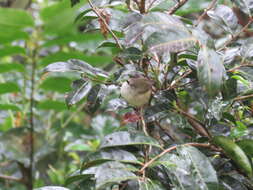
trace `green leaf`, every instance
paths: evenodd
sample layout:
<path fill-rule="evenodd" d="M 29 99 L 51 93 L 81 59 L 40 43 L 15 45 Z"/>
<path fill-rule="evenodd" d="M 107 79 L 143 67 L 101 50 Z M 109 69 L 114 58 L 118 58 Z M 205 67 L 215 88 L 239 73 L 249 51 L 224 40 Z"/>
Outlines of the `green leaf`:
<path fill-rule="evenodd" d="M 68 106 L 70 106 L 76 104 L 78 102 L 88 94 L 92 87 L 92 83 L 91 82 L 80 79 L 81 80 L 78 80 L 74 81 L 74 86 L 73 84 L 74 89 L 73 91 L 69 93 L 66 99 L 66 102 Z"/>
<path fill-rule="evenodd" d="M 219 5 L 213 10 L 211 10 L 207 11 L 208 16 L 211 18 L 220 26 L 226 31 L 232 34 L 238 29 L 238 20 L 232 9 L 230 7 L 223 5 Z"/>
<path fill-rule="evenodd" d="M 5 110 L 20 111 L 21 110 L 20 107 L 14 104 L 0 104 L 0 110 Z"/>
<path fill-rule="evenodd" d="M 18 85 L 16 83 L 12 82 L 7 82 L 3 83 L 0 83 L 0 94 L 11 93 L 15 93 L 20 91 L 20 89 Z"/>
<path fill-rule="evenodd" d="M 62 111 L 67 110 L 67 106 L 66 106 L 65 102 L 56 101 L 52 100 L 44 100 L 40 102 L 39 102 L 37 106 L 37 108 L 43 110 L 47 110 Z"/>
<path fill-rule="evenodd" d="M 253 158 L 253 140 L 251 139 L 245 139 L 241 140 L 235 143 L 240 146 L 240 147 L 245 153 L 247 155 L 252 158 Z"/>
<path fill-rule="evenodd" d="M 70 1 L 68 0 L 62 0 L 62 1 L 55 3 L 50 6 L 48 6 L 41 10 L 40 15 L 42 19 L 44 22 L 44 26 L 43 28 L 45 33 L 48 34 L 58 35 L 65 36 L 63 35 L 73 34 L 77 32 L 77 28 L 74 23 L 75 17 L 75 11 L 77 11 L 78 10 L 80 6 L 71 7 Z M 64 22 L 59 22 L 59 21 L 63 21 Z"/>
<path fill-rule="evenodd" d="M 238 6 L 240 10 L 249 15 L 252 16 L 253 10 L 253 1 L 251 0 L 232 0 L 232 2 L 233 2 Z"/>
<path fill-rule="evenodd" d="M 44 69 L 44 72 L 70 72 L 70 71 L 74 72 L 83 73 L 93 76 L 100 76 L 106 78 L 108 77 L 108 74 L 104 71 L 98 68 L 93 67 L 89 64 L 83 61 L 75 59 L 71 59 L 66 62 L 56 62 L 49 65 Z"/>
<path fill-rule="evenodd" d="M 38 188 L 34 189 L 36 190 L 71 190 L 66 188 L 65 187 L 57 186 L 56 186 L 46 186 Z"/>
<path fill-rule="evenodd" d="M 132 24 L 126 31 L 126 41 L 129 46 L 139 39 L 143 39 L 145 46 L 147 46 L 148 51 L 153 52 L 161 53 L 168 52 L 178 52 L 186 49 L 194 45 L 197 40 L 195 37 L 190 34 L 190 33 L 180 20 L 173 16 L 163 13 L 151 12 L 141 18 L 138 18 L 136 23 Z"/>
<path fill-rule="evenodd" d="M 3 63 L 5 64 L 0 64 L 0 73 L 3 73 L 13 71 L 24 72 L 25 70 L 25 69 L 24 65 L 17 63 Z"/>
<path fill-rule="evenodd" d="M 82 180 L 86 180 L 91 178 L 95 176 L 92 174 L 80 174 L 78 175 L 74 175 L 67 177 L 66 181 L 65 182 L 65 186 L 67 186 L 75 182 Z"/>
<path fill-rule="evenodd" d="M 0 8 L 0 24 L 1 28 L 4 27 L 12 27 L 16 29 L 19 29 L 27 27 L 35 25 L 34 24 L 34 20 L 30 14 L 26 11 L 17 9 L 5 8 Z"/>
<path fill-rule="evenodd" d="M 140 164 L 140 163 L 135 156 L 131 153 L 127 151 L 115 148 L 112 149 L 104 150 L 103 150 L 87 155 L 84 160 L 82 167 L 82 171 L 83 170 L 90 167 L 101 164 L 108 161 L 115 161 L 125 163 L 129 163 Z"/>
<path fill-rule="evenodd" d="M 165 190 L 165 189 L 160 183 L 145 179 L 146 180 L 139 180 L 139 190 Z"/>
<path fill-rule="evenodd" d="M 249 132 L 247 126 L 242 123 L 243 122 L 237 121 L 236 120 L 236 124 L 237 126 L 233 128 L 232 127 L 231 134 L 230 133 L 231 137 L 237 138 L 247 135 Z"/>
<path fill-rule="evenodd" d="M 218 146 L 222 148 L 228 157 L 232 159 L 237 165 L 240 169 L 244 171 L 247 175 L 251 177 L 252 175 L 252 170 L 251 165 L 247 157 L 242 149 L 236 144 L 233 141 L 226 137 L 222 136 L 215 136 L 213 139 L 213 143 Z"/>
<path fill-rule="evenodd" d="M 225 74 L 225 70 L 222 59 L 221 58 L 218 53 L 211 49 L 206 48 L 208 47 L 203 47 L 200 51 L 198 57 L 198 61 L 197 68 L 198 78 L 200 82 L 204 87 L 204 88 L 210 96 L 214 96 L 215 95 L 219 92 L 221 87 L 223 84 Z"/>
<path fill-rule="evenodd" d="M 109 135 L 105 136 L 101 144 L 101 148 L 116 147 L 120 146 L 139 145 L 150 145 L 155 146 L 161 148 L 161 147 L 158 142 L 154 139 L 150 137 L 146 136 L 142 133 L 130 133 L 125 131 L 121 131 L 119 132 L 115 132 Z"/>
<path fill-rule="evenodd" d="M 14 30 L 13 28 L 9 27 L 1 27 L 1 24 L 0 26 L 1 30 L 0 31 L 0 42 L 2 43 L 6 43 L 11 42 L 15 40 L 25 39 L 25 40 L 29 39 L 29 37 L 28 33 L 24 32 L 25 31 Z"/>
<path fill-rule="evenodd" d="M 158 160 L 166 168 L 170 178 L 172 182 L 176 189 L 189 190 L 196 190 L 197 186 L 199 190 L 209 190 L 218 189 L 218 181 L 216 173 L 208 158 L 202 153 L 195 148 L 190 146 L 178 146 L 177 151 L 178 155 L 174 154 L 166 154 Z"/>
<path fill-rule="evenodd" d="M 24 48 L 17 46 L 9 46 L 1 48 L 0 49 L 0 57 L 8 56 L 12 55 L 21 54 L 25 55 L 26 53 L 26 52 L 25 48 Z"/>
<path fill-rule="evenodd" d="M 50 77 L 48 78 L 47 78 L 41 83 L 40 88 L 45 89 L 43 90 L 55 91 L 61 93 L 65 93 L 71 91 L 71 81 L 72 83 L 71 79 L 70 79 L 66 77 Z"/>
<path fill-rule="evenodd" d="M 96 184 L 96 189 L 100 190 L 112 185 L 113 184 L 119 184 L 120 182 L 132 179 L 138 179 L 138 178 L 135 174 L 130 171 L 132 170 L 136 170 L 136 168 L 132 166 L 124 164 L 122 164 L 118 162 L 107 162 L 98 166 L 89 168 L 83 171 L 83 174 L 95 174 Z"/>

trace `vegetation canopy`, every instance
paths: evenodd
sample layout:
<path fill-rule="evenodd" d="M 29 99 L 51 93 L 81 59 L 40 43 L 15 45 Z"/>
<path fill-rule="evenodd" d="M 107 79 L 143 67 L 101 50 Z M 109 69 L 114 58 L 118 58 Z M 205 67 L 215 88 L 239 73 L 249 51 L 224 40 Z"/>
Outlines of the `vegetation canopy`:
<path fill-rule="evenodd" d="M 179 190 L 253 190 L 253 58 L 253 0 L 125 0 L 0 0 L 0 69 L 0 190 Z M 136 98 L 128 97 L 128 93 L 120 88 L 123 84 L 134 89 L 141 87 L 136 92 Z M 141 92 L 145 92 L 146 101 L 136 103 Z"/>

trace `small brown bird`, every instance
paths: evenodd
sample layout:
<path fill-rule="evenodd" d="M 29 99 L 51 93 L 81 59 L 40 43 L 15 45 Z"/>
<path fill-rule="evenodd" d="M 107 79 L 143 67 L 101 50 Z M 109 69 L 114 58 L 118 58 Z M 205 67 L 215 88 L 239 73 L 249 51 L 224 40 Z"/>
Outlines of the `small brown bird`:
<path fill-rule="evenodd" d="M 121 96 L 131 105 L 137 107 L 141 107 L 149 102 L 151 96 L 152 90 L 152 83 L 149 79 L 142 77 L 134 77 L 127 80 L 127 81 L 122 84 L 120 92 L 121 92 Z"/>

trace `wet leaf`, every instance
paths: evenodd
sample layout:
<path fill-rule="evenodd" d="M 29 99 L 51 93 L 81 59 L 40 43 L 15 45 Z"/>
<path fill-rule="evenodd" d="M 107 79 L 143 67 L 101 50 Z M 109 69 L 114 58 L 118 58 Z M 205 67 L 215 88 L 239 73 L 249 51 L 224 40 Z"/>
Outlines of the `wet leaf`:
<path fill-rule="evenodd" d="M 238 20 L 232 9 L 230 7 L 223 5 L 219 5 L 213 10 L 211 10 L 207 11 L 208 16 L 212 18 L 218 25 L 224 28 L 224 30 L 232 34 L 238 29 Z"/>
<path fill-rule="evenodd" d="M 132 179 L 138 179 L 138 178 L 135 174 L 131 172 L 131 170 L 135 170 L 137 169 L 132 166 L 126 165 L 127 164 L 122 164 L 118 162 L 107 162 L 103 164 L 101 164 L 101 165 L 89 168 L 88 169 L 83 171 L 83 174 L 93 174 L 95 175 L 96 183 L 96 189 L 102 189 L 108 186 L 109 185 L 115 184 L 119 184 L 120 182 Z"/>
<path fill-rule="evenodd" d="M 142 133 L 131 133 L 124 131 L 120 131 L 122 132 L 115 132 L 109 135 L 105 136 L 101 144 L 101 148 L 114 147 L 122 146 L 139 145 L 150 145 L 158 147 L 160 147 L 159 143 L 154 139 L 150 137 L 146 136 Z"/>
<path fill-rule="evenodd" d="M 66 102 L 68 106 L 70 106 L 76 104 L 78 102 L 87 95 L 92 87 L 92 86 L 91 82 L 83 80 L 78 80 L 78 83 L 76 80 L 76 82 L 73 87 L 74 87 L 74 90 L 68 94 L 67 99 L 66 97 Z"/>
<path fill-rule="evenodd" d="M 219 92 L 224 80 L 225 74 L 225 70 L 222 59 L 221 58 L 218 53 L 211 49 L 205 47 L 200 50 L 198 57 L 198 61 L 197 68 L 198 78 L 200 82 L 209 95 L 212 96 L 216 95 Z"/>
<path fill-rule="evenodd" d="M 65 186 L 67 186 L 73 183 L 77 182 L 81 180 L 83 180 L 81 181 L 89 179 L 95 176 L 92 174 L 77 174 L 75 175 L 74 173 L 74 175 L 67 177 L 66 181 L 65 182 Z"/>
<path fill-rule="evenodd" d="M 87 168 L 102 164 L 102 163 L 110 161 L 115 161 L 125 163 L 131 163 L 140 164 L 140 163 L 135 156 L 131 153 L 127 151 L 115 148 L 112 149 L 104 150 L 97 151 L 99 152 L 92 153 L 86 156 L 82 165 L 82 170 L 87 169 Z"/>
<path fill-rule="evenodd" d="M 44 69 L 44 72 L 68 72 L 70 71 L 75 72 L 84 73 L 88 74 L 92 76 L 99 76 L 107 78 L 108 76 L 108 74 L 104 71 L 98 68 L 96 68 L 85 62 L 81 60 L 75 59 L 71 59 L 66 62 L 56 62 L 49 65 Z"/>
<path fill-rule="evenodd" d="M 174 186 L 179 189 L 195 190 L 197 186 L 201 190 L 218 189 L 218 181 L 216 173 L 208 158 L 202 153 L 195 148 L 190 146 L 179 146 L 177 150 L 178 155 L 174 154 L 167 154 L 159 159 L 159 163 L 163 165 L 164 167 L 168 169 L 169 176 Z"/>
<path fill-rule="evenodd" d="M 218 146 L 222 148 L 228 157 L 232 159 L 237 165 L 240 169 L 244 171 L 248 176 L 252 176 L 252 170 L 251 165 L 247 157 L 242 149 L 231 140 L 229 138 L 222 136 L 215 136 L 213 139 L 213 143 Z"/>

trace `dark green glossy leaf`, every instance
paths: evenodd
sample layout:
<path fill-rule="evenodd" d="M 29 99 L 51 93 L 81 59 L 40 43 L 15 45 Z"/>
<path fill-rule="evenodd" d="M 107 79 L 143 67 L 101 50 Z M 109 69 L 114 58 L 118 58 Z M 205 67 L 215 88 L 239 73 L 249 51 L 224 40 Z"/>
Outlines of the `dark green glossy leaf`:
<path fill-rule="evenodd" d="M 86 180 L 91 178 L 95 176 L 92 174 L 79 174 L 77 175 L 73 175 L 68 177 L 65 182 L 65 186 L 67 186 L 75 182 L 82 180 Z"/>
<path fill-rule="evenodd" d="M 158 142 L 154 139 L 150 137 L 146 136 L 142 133 L 131 133 L 124 131 L 120 131 L 122 132 L 116 132 L 109 135 L 105 136 L 101 144 L 101 148 L 114 147 L 120 146 L 139 145 L 153 145 L 151 146 L 161 147 Z"/>
<path fill-rule="evenodd" d="M 252 158 L 253 158 L 253 140 L 251 139 L 245 139 L 241 140 L 235 143 L 240 146 L 240 147 L 245 153 L 247 155 Z"/>
<path fill-rule="evenodd" d="M 15 93 L 20 91 L 20 89 L 18 85 L 16 83 L 12 82 L 7 82 L 3 83 L 0 83 L 0 94 L 11 93 Z"/>
<path fill-rule="evenodd" d="M 69 78 L 63 77 L 49 77 L 47 78 L 41 83 L 40 88 L 45 89 L 43 90 L 55 91 L 61 93 L 65 93 L 71 91 L 71 80 Z"/>
<path fill-rule="evenodd" d="M 197 66 L 198 78 L 200 82 L 203 86 L 204 88 L 210 96 L 216 95 L 219 91 L 221 87 L 223 84 L 225 74 L 225 70 L 222 59 L 221 58 L 218 53 L 217 53 L 213 50 L 206 47 L 203 47 L 200 51 L 198 57 L 198 62 Z"/>
<path fill-rule="evenodd" d="M 0 104 L 0 110 L 5 110 L 20 111 L 21 110 L 20 107 L 14 104 Z"/>
<path fill-rule="evenodd" d="M 233 141 L 226 137 L 222 136 L 215 136 L 213 139 L 213 143 L 218 146 L 222 148 L 229 158 L 230 158 L 237 164 L 239 168 L 245 172 L 248 176 L 252 176 L 252 170 L 251 165 L 247 157 L 242 149 L 236 144 Z"/>
<path fill-rule="evenodd" d="M 140 164 L 140 163 L 135 156 L 131 153 L 127 151 L 115 148 L 112 149 L 99 151 L 88 155 L 87 156 L 84 160 L 82 167 L 82 169 L 84 169 L 97 165 L 101 164 L 108 161 L 115 161 L 120 162 Z"/>
<path fill-rule="evenodd" d="M 174 154 L 167 154 L 160 158 L 158 162 L 168 169 L 169 176 L 172 182 L 176 189 L 189 190 L 196 190 L 196 187 L 201 190 L 218 189 L 218 179 L 215 171 L 208 158 L 202 153 L 195 148 L 190 146 L 179 146 L 177 150 L 178 155 Z"/>
<path fill-rule="evenodd" d="M 38 109 L 45 110 L 49 110 L 62 111 L 67 110 L 67 106 L 66 106 L 65 102 L 63 102 L 52 100 L 42 100 L 44 101 L 40 101 L 37 106 Z"/>
<path fill-rule="evenodd" d="M 238 20 L 232 9 L 230 7 L 223 5 L 219 5 L 213 10 L 211 10 L 207 12 L 208 16 L 212 18 L 218 25 L 224 28 L 224 30 L 232 34 L 238 29 Z"/>
<path fill-rule="evenodd" d="M 98 166 L 89 168 L 83 171 L 83 174 L 95 174 L 96 184 L 96 189 L 100 190 L 112 185 L 113 184 L 119 184 L 120 182 L 132 179 L 138 179 L 138 178 L 135 174 L 130 171 L 132 170 L 136 170 L 136 168 L 132 166 L 124 164 L 122 164 L 118 162 L 107 162 Z"/>
<path fill-rule="evenodd" d="M 66 99 L 67 106 L 68 105 L 70 106 L 76 104 L 78 102 L 88 94 L 92 87 L 92 86 L 91 82 L 87 81 L 80 79 L 82 80 L 74 81 L 76 82 L 74 88 L 74 90 L 68 94 L 67 98 Z"/>
<path fill-rule="evenodd" d="M 107 78 L 108 76 L 108 74 L 104 71 L 100 69 L 93 67 L 89 64 L 83 61 L 75 59 L 71 59 L 66 62 L 56 62 L 49 65 L 44 69 L 44 72 L 70 72 L 70 71 L 74 72 L 85 73 L 94 76 L 99 76 Z"/>
<path fill-rule="evenodd" d="M 119 57 L 123 58 L 127 61 L 131 60 L 133 61 L 140 60 L 142 56 L 142 52 L 137 48 L 133 47 L 129 47 L 131 48 L 128 48 L 124 50 L 119 55 Z"/>
<path fill-rule="evenodd" d="M 165 187 L 164 187 L 160 184 L 157 182 L 150 180 L 140 181 L 139 179 L 139 190 L 166 190 Z"/>

